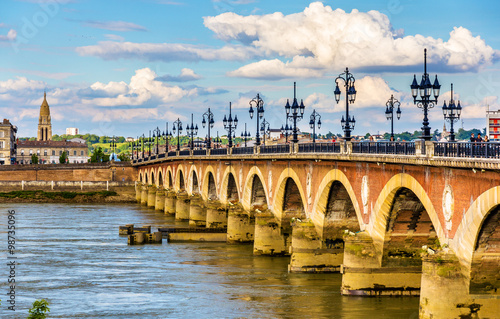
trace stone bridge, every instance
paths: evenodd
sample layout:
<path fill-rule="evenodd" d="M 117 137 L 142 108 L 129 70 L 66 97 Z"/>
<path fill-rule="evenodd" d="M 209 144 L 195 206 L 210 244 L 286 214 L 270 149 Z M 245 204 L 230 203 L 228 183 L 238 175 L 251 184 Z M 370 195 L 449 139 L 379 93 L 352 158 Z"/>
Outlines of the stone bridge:
<path fill-rule="evenodd" d="M 342 293 L 348 295 L 420 295 L 420 318 L 457 318 L 469 315 L 473 318 L 494 318 L 500 309 L 500 161 L 494 147 L 426 142 L 409 143 L 363 144 L 344 142 L 327 146 L 285 145 L 259 147 L 171 152 L 137 160 L 133 164 L 137 169 L 136 200 L 189 222 L 194 227 L 227 227 L 227 242 L 253 242 L 254 253 L 265 255 L 290 255 L 289 270 L 295 272 L 326 272 L 339 271 L 343 274 Z"/>

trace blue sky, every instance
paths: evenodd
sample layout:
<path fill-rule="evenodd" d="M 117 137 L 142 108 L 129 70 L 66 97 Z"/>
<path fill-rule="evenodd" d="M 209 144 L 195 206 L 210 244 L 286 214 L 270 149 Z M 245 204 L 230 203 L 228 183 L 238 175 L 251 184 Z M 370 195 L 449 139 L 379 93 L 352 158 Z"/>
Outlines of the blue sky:
<path fill-rule="evenodd" d="M 437 107 L 432 109 L 429 116 L 433 130 L 443 128 L 442 103 L 450 99 L 450 84 L 454 83 L 455 99 L 460 99 L 463 109 L 463 125 L 465 129 L 485 127 L 485 113 L 488 106 L 493 110 L 500 109 L 500 67 L 499 2 L 483 1 L 479 4 L 463 1 L 450 2 L 389 0 L 381 1 L 301 1 L 223 0 L 201 1 L 185 0 L 103 1 L 81 0 L 24 0 L 0 2 L 0 113 L 19 127 L 19 136 L 35 136 L 39 109 L 45 89 L 51 110 L 54 134 L 63 134 L 66 127 L 78 127 L 83 134 L 138 136 L 179 118 L 185 123 L 190 122 L 192 112 L 200 128 L 200 137 L 207 133 L 201 129 L 201 115 L 209 107 L 214 110 L 217 130 L 223 135 L 222 119 L 231 101 L 240 121 L 237 132 L 242 131 L 245 121 L 253 136 L 256 124 L 248 115 L 249 102 L 258 92 L 265 99 L 265 119 L 278 129 L 285 121 L 284 106 L 287 98 L 293 98 L 293 82 L 297 81 L 297 97 L 304 100 L 306 118 L 300 122 L 301 130 L 308 131 L 309 116 L 314 109 L 321 114 L 323 125 L 319 133 L 341 133 L 340 118 L 345 112 L 345 103 L 336 104 L 333 97 L 334 79 L 348 67 L 355 77 L 358 96 L 350 111 L 356 118 L 355 134 L 387 132 L 391 125 L 385 118 L 385 102 L 393 95 L 401 101 L 402 117 L 395 124 L 395 131 L 420 130 L 423 112 L 413 104 L 409 86 L 415 73 L 419 79 L 423 72 L 423 49 L 428 48 L 428 72 L 433 79 L 437 73 L 442 87 Z"/>

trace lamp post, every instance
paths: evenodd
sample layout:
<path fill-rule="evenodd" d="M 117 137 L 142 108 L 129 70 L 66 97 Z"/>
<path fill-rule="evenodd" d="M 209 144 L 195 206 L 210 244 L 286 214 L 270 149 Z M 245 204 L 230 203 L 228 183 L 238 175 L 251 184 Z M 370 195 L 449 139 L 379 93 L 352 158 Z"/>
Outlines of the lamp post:
<path fill-rule="evenodd" d="M 417 107 L 422 108 L 424 113 L 423 124 L 422 130 L 423 132 L 422 138 L 427 141 L 430 141 L 432 137 L 430 133 L 431 128 L 429 126 L 428 113 L 428 109 L 433 108 L 437 103 L 437 99 L 439 95 L 440 87 L 437 76 L 435 77 L 434 84 L 431 84 L 427 71 L 426 60 L 426 49 L 424 49 L 424 73 L 421 80 L 420 85 L 417 82 L 415 74 L 413 81 L 411 85 L 411 92 L 414 99 L 414 103 Z M 417 97 L 420 93 L 420 99 L 417 99 Z M 434 95 L 434 99 L 431 98 L 431 95 Z"/>
<path fill-rule="evenodd" d="M 287 104 L 285 105 L 287 120 L 293 120 L 293 125 L 291 128 L 293 133 L 292 142 L 297 144 L 298 140 L 298 135 L 297 120 L 299 120 L 300 121 L 303 117 L 303 115 L 305 107 L 302 100 L 301 101 L 300 105 L 298 104 L 296 96 L 296 82 L 294 82 L 294 99 L 291 107 L 287 98 Z"/>
<path fill-rule="evenodd" d="M 149 130 L 149 136 L 147 141 L 148 145 L 148 157 L 151 157 L 151 140 L 152 142 L 151 135 L 151 130 Z"/>
<path fill-rule="evenodd" d="M 214 124 L 213 114 L 210 109 L 209 107 L 208 110 L 208 111 L 203 114 L 203 118 L 202 123 L 204 129 L 207 124 L 208 121 L 208 138 L 206 141 L 206 148 L 209 149 L 211 148 L 211 143 L 210 128 L 213 128 Z"/>
<path fill-rule="evenodd" d="M 268 133 L 269 129 L 269 122 L 266 121 L 265 118 L 262 121 L 261 127 L 260 129 L 263 136 L 263 144 L 265 147 L 265 144 L 266 130 Z"/>
<path fill-rule="evenodd" d="M 233 145 L 233 141 L 234 131 L 237 127 L 238 121 L 237 115 L 235 115 L 234 119 L 232 118 L 231 109 L 231 103 L 230 101 L 229 110 L 229 116 L 227 119 L 225 114 L 224 116 L 223 121 L 224 128 L 228 131 L 228 146 L 230 149 Z"/>
<path fill-rule="evenodd" d="M 156 143 L 156 150 L 155 155 L 158 155 L 159 153 L 159 138 L 160 140 L 162 133 L 158 126 L 157 128 L 153 130 L 153 145 L 155 141 Z"/>
<path fill-rule="evenodd" d="M 117 144 L 115 140 L 115 136 L 112 137 L 114 138 L 112 138 L 110 143 L 111 153 L 111 157 L 113 157 L 113 153 L 115 153 L 116 147 Z M 112 160 L 114 159 L 112 158 L 111 158 Z"/>
<path fill-rule="evenodd" d="M 257 119 L 256 136 L 256 141 L 255 145 L 259 146 L 260 144 L 259 128 L 260 129 L 259 123 L 259 119 L 262 119 L 264 115 L 264 101 L 261 99 L 259 94 L 257 94 L 256 98 L 253 99 L 249 102 L 250 106 L 249 112 L 251 120 L 253 118 L 254 112 L 253 106 L 255 106 L 255 111 L 257 112 L 256 121 Z"/>
<path fill-rule="evenodd" d="M 347 142 L 351 140 L 351 132 L 354 128 L 355 124 L 355 120 L 354 116 L 350 117 L 349 114 L 349 104 L 354 102 L 356 97 L 355 80 L 354 76 L 349 71 L 346 66 L 346 71 L 340 74 L 335 80 L 336 86 L 334 93 L 336 102 L 339 103 L 341 92 L 339 87 L 338 80 L 343 80 L 346 93 L 346 99 L 345 97 L 346 105 L 346 117 L 342 116 L 341 123 L 342 128 L 344 131 L 344 138 Z"/>
<path fill-rule="evenodd" d="M 396 112 L 398 121 L 399 120 L 401 116 L 400 103 L 396 98 L 395 100 L 392 94 L 391 98 L 387 101 L 385 114 L 387 119 L 391 121 L 391 136 L 389 140 L 394 141 L 393 117 L 393 115 L 395 106 L 397 106 L 397 110 Z"/>
<path fill-rule="evenodd" d="M 164 134 L 166 142 L 165 153 L 167 154 L 169 151 L 169 140 L 172 136 L 172 132 L 169 132 L 168 127 L 168 122 L 166 122 L 166 130 Z"/>
<path fill-rule="evenodd" d="M 218 131 L 217 132 L 217 136 L 218 137 L 214 138 L 214 148 L 220 148 L 220 145 L 222 140 L 220 139 Z"/>
<path fill-rule="evenodd" d="M 285 143 L 288 143 L 288 137 L 291 133 L 291 128 L 286 122 L 285 126 L 282 125 L 281 129 L 281 133 L 285 135 Z M 288 115 L 287 118 L 288 120 Z M 286 121 L 287 123 L 287 120 Z"/>
<path fill-rule="evenodd" d="M 197 135 L 198 133 L 198 125 L 194 126 L 193 116 L 193 112 L 192 115 L 192 121 L 191 125 L 188 124 L 186 128 L 186 133 L 191 137 L 190 148 L 192 151 L 194 148 L 194 135 Z"/>
<path fill-rule="evenodd" d="M 445 100 L 442 108 L 444 117 L 444 119 L 450 123 L 450 142 L 455 142 L 455 137 L 453 125 L 455 121 L 456 122 L 460 119 L 461 113 L 462 108 L 459 100 L 457 105 L 456 106 L 453 97 L 453 84 L 451 84 L 451 97 L 448 105 L 447 107 L 446 102 Z"/>
<path fill-rule="evenodd" d="M 145 136 L 146 135 L 142 134 L 141 139 L 141 158 L 144 158 L 144 154 L 145 142 Z"/>
<path fill-rule="evenodd" d="M 311 114 L 309 123 L 310 127 L 313 131 L 313 148 L 315 148 L 316 132 L 315 134 L 316 124 L 319 130 L 321 127 L 321 115 L 314 110 L 316 109 L 314 109 L 312 114 Z"/>
<path fill-rule="evenodd" d="M 183 129 L 182 127 L 182 123 L 179 118 L 173 123 L 173 130 L 174 136 L 177 130 L 177 151 L 180 151 L 180 134 L 181 134 Z"/>
<path fill-rule="evenodd" d="M 241 136 L 244 140 L 244 146 L 247 147 L 247 138 L 251 137 L 250 136 L 250 134 L 247 130 L 247 126 L 245 122 L 245 129 L 241 134 Z"/>

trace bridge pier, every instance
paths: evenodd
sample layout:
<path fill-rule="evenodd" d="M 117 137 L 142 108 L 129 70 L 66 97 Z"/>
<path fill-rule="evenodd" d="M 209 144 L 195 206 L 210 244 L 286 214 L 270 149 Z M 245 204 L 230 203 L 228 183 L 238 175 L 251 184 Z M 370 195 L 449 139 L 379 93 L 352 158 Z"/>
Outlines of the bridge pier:
<path fill-rule="evenodd" d="M 293 229 L 292 234 L 292 242 L 290 250 L 291 256 L 289 267 L 289 272 L 309 272 L 318 273 L 339 272 L 343 259 L 343 248 L 334 248 L 330 247 L 322 248 L 323 244 L 321 239 L 318 235 L 315 225 L 311 222 L 301 222 L 295 221 L 292 225 Z"/>
<path fill-rule="evenodd" d="M 148 186 L 145 184 L 143 184 L 141 188 L 141 199 L 140 203 L 147 206 L 148 196 Z"/>
<path fill-rule="evenodd" d="M 346 295 L 369 296 L 394 295 L 419 295 L 421 280 L 421 267 L 418 266 L 414 267 L 381 267 L 382 254 L 375 247 L 373 240 L 366 232 L 361 232 L 354 235 L 348 235 L 344 236 L 344 262 L 341 268 L 342 278 L 341 294 Z"/>
<path fill-rule="evenodd" d="M 147 195 L 147 206 L 150 207 L 155 207 L 156 197 L 156 186 L 154 185 L 150 185 L 148 186 Z"/>
<path fill-rule="evenodd" d="M 189 226 L 196 227 L 205 227 L 206 225 L 207 213 L 204 201 L 200 194 L 193 194 L 190 199 L 189 214 Z"/>
<path fill-rule="evenodd" d="M 253 242 L 254 238 L 255 230 L 255 218 L 252 212 L 246 212 L 240 204 L 235 205 L 231 204 L 228 208 L 227 243 L 249 243 Z"/>
<path fill-rule="evenodd" d="M 462 265 L 453 253 L 441 251 L 433 255 L 428 255 L 423 258 L 422 277 L 422 285 L 420 297 L 420 306 L 419 316 L 421 319 L 440 318 L 497 318 L 500 310 L 500 301 L 498 295 L 482 294 L 469 294 L 470 270 Z"/>
<path fill-rule="evenodd" d="M 165 197 L 165 192 L 163 188 L 164 187 L 159 187 L 156 192 L 155 203 L 155 210 L 164 211 Z"/>
<path fill-rule="evenodd" d="M 186 193 L 188 192 L 182 191 L 184 192 L 179 192 L 177 195 L 176 202 L 175 215 L 175 219 L 180 220 L 189 220 L 190 206 L 190 196 Z"/>
<path fill-rule="evenodd" d="M 176 211 L 176 195 L 175 191 L 172 191 L 167 189 L 166 191 L 165 189 L 165 198 L 164 213 L 168 215 L 175 215 Z"/>
<path fill-rule="evenodd" d="M 228 219 L 227 214 L 227 210 L 226 206 L 219 201 L 213 200 L 209 200 L 207 203 L 206 220 L 206 228 L 227 228 L 227 221 Z"/>
<path fill-rule="evenodd" d="M 266 210 L 265 212 L 255 213 L 255 227 L 254 246 L 253 251 L 254 255 L 285 255 L 289 254 L 286 243 L 287 239 L 282 233 L 282 229 L 274 216 L 272 212 Z"/>
<path fill-rule="evenodd" d="M 141 203 L 141 199 L 142 191 L 143 184 L 140 182 L 136 182 L 135 188 L 136 194 L 136 201 L 139 203 Z"/>

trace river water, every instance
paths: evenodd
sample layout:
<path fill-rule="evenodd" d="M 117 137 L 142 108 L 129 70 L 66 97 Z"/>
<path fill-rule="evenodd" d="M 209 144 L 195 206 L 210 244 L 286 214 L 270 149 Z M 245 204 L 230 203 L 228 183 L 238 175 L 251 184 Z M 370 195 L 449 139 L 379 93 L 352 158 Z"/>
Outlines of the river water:
<path fill-rule="evenodd" d="M 374 298 L 344 297 L 340 295 L 341 274 L 291 274 L 287 272 L 288 257 L 252 256 L 252 245 L 228 245 L 224 243 L 167 243 L 165 238 L 162 245 L 127 246 L 127 236 L 118 236 L 118 226 L 127 224 L 161 226 L 174 225 L 187 226 L 163 214 L 139 205 L 109 204 L 1 204 L 0 228 L 2 243 L 0 273 L 2 303 L 0 310 L 1 318 L 26 318 L 31 305 L 35 299 L 46 299 L 50 304 L 49 318 L 396 318 L 418 318 L 418 297 L 394 297 Z M 7 281 L 9 274 L 7 247 L 7 217 L 9 208 L 15 210 L 16 241 L 15 252 L 16 261 L 15 278 L 16 312 L 8 310 Z"/>

